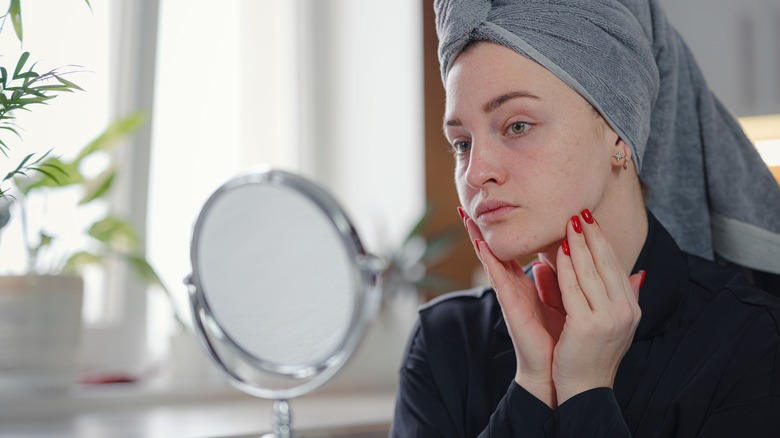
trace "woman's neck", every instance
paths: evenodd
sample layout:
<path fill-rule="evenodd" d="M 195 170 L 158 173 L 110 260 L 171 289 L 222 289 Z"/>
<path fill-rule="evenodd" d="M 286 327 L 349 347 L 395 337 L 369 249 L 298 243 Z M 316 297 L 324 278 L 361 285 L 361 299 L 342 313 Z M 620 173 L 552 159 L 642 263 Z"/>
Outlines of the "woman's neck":
<path fill-rule="evenodd" d="M 609 196 L 605 196 L 601 204 L 592 210 L 592 214 L 607 237 L 615 252 L 625 273 L 629 276 L 645 243 L 648 232 L 648 220 L 640 185 L 632 166 L 629 174 L 620 175 L 624 180 L 632 177 L 633 181 L 622 181 L 614 185 L 615 189 Z M 540 253 L 539 257 L 555 268 L 558 245 L 550 250 Z"/>

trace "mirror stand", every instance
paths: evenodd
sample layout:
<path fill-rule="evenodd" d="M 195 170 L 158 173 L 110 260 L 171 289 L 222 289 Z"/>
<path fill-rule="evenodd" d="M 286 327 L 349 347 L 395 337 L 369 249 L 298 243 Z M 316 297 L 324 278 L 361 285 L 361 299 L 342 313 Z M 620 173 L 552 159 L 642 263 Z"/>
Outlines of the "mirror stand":
<path fill-rule="evenodd" d="M 289 402 L 284 399 L 277 399 L 273 401 L 272 416 L 272 433 L 263 435 L 261 438 L 296 438 L 292 431 L 292 417 Z"/>

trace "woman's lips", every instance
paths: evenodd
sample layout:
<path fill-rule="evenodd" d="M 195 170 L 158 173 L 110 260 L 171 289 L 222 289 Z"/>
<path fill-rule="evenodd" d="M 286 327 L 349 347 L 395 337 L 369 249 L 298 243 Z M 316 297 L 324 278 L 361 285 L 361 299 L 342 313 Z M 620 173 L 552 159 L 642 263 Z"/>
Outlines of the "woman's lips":
<path fill-rule="evenodd" d="M 516 206 L 505 202 L 495 201 L 490 201 L 481 203 L 480 203 L 475 210 L 476 219 L 482 223 L 487 223 L 497 221 L 501 219 L 506 215 L 516 208 Z"/>

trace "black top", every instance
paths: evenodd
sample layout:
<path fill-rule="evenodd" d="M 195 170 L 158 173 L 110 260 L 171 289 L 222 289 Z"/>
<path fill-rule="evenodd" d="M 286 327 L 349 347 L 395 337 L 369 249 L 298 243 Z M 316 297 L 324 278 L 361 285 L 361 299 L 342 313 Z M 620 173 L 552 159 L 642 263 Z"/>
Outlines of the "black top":
<path fill-rule="evenodd" d="M 488 287 L 443 296 L 421 308 L 400 372 L 399 388 L 391 437 L 629 437 L 780 437 L 780 300 L 752 287 L 742 276 L 715 263 L 682 252 L 655 218 L 649 215 L 649 234 L 633 271 L 645 270 L 647 274 L 639 299 L 642 315 L 633 342 L 620 365 L 613 388 L 598 388 L 573 396 L 554 411 L 514 382 L 516 364 L 513 347 L 494 292 Z"/>

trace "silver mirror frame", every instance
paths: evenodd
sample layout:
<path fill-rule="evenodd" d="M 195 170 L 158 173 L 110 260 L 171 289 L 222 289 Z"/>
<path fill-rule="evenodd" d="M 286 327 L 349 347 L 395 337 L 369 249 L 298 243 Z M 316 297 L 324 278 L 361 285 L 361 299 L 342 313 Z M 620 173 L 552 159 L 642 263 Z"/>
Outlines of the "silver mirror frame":
<path fill-rule="evenodd" d="M 320 387 L 342 369 L 361 341 L 377 310 L 381 299 L 380 280 L 384 265 L 381 259 L 366 252 L 352 223 L 337 202 L 325 191 L 317 185 L 298 175 L 280 170 L 242 174 L 231 179 L 218 188 L 208 199 L 201 210 L 194 228 L 190 252 L 193 273 L 184 281 L 189 285 L 190 305 L 197 337 L 210 358 L 227 376 L 230 383 L 241 391 L 257 397 L 274 400 L 285 400 L 306 394 Z M 328 217 L 338 233 L 352 263 L 351 271 L 354 288 L 354 309 L 345 337 L 331 355 L 320 362 L 290 367 L 266 361 L 249 353 L 225 332 L 214 318 L 202 281 L 198 274 L 199 262 L 198 252 L 200 236 L 208 213 L 220 196 L 226 192 L 249 184 L 260 184 L 287 187 L 306 197 Z M 258 373 L 268 375 L 273 379 L 289 381 L 291 386 L 280 388 L 267 387 L 245 376 L 227 362 L 237 359 L 243 361 Z M 230 357 L 224 358 L 225 350 Z"/>

